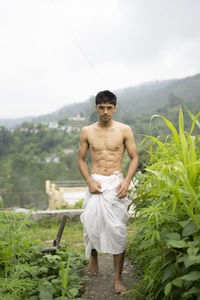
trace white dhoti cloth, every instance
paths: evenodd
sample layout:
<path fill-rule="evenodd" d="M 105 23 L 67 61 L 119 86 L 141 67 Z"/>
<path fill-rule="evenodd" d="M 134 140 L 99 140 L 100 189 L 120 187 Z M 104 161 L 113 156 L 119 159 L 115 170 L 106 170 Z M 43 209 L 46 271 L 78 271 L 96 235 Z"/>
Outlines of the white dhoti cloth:
<path fill-rule="evenodd" d="M 118 199 L 117 194 L 116 187 L 121 183 L 123 179 L 123 175 L 118 170 L 109 176 L 105 176 L 96 174 L 91 175 L 92 179 L 97 182 L 101 185 L 101 194 L 93 194 L 89 192 L 89 188 L 86 193 L 83 205 L 84 211 L 81 215 L 81 221 L 83 225 L 85 248 L 85 256 L 89 258 L 92 249 L 96 249 L 99 252 L 105 253 L 118 254 L 122 253 L 125 249 L 127 233 L 126 235 L 126 225 L 128 218 L 128 212 L 127 210 L 129 202 L 128 198 Z"/>

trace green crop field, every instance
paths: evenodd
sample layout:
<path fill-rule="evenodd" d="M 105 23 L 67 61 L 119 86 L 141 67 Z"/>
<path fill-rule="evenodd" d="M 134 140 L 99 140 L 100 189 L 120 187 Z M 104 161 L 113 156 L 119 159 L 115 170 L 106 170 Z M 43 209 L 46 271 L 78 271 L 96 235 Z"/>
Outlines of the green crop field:
<path fill-rule="evenodd" d="M 56 236 L 60 224 L 56 221 L 39 223 L 35 223 L 29 220 L 29 215 L 25 216 L 23 214 L 6 212 L 3 209 L 0 214 L 0 225 L 1 229 L 0 238 L 0 299 L 9 300 L 15 299 L 19 300 L 54 299 L 79 299 L 83 289 L 80 272 L 87 262 L 83 254 L 76 249 L 83 249 L 83 244 L 78 242 L 81 240 L 81 227 L 80 223 L 71 223 L 66 227 L 65 236 L 62 242 L 68 246 L 66 249 L 57 250 L 54 255 L 47 253 L 42 255 L 41 251 L 52 243 L 52 241 Z"/>

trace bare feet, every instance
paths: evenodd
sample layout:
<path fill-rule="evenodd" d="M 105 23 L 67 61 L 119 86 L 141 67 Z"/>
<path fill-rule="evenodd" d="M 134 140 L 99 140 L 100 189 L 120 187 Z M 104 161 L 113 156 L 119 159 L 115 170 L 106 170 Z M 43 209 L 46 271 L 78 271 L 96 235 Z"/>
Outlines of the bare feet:
<path fill-rule="evenodd" d="M 94 249 L 92 249 L 91 253 L 89 266 L 89 270 L 92 275 L 97 275 L 98 273 L 98 255 L 96 250 Z"/>
<path fill-rule="evenodd" d="M 119 294 L 126 291 L 126 289 L 124 285 L 122 284 L 122 280 L 116 279 L 115 280 L 115 293 Z"/>

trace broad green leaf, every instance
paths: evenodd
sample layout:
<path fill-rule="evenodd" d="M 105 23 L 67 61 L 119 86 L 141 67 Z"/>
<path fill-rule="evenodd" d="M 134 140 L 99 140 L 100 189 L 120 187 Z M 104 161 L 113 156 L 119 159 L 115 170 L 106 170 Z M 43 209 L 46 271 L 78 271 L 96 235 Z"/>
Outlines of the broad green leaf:
<path fill-rule="evenodd" d="M 180 224 L 182 228 L 186 227 L 190 221 L 190 219 L 183 221 L 177 223 Z"/>
<path fill-rule="evenodd" d="M 172 282 L 172 284 L 178 287 L 182 287 L 183 285 L 183 279 L 182 281 L 181 277 L 179 277 L 175 278 Z"/>
<path fill-rule="evenodd" d="M 43 280 L 39 282 L 39 293 L 40 299 L 53 299 L 53 292 L 54 290 L 52 284 L 45 280 Z"/>
<path fill-rule="evenodd" d="M 194 237 L 192 242 L 188 242 L 188 246 L 192 248 L 194 248 L 200 246 L 200 242 L 199 237 Z"/>
<path fill-rule="evenodd" d="M 184 248 L 188 247 L 187 243 L 183 240 L 168 240 L 167 242 L 167 246 L 170 247 L 180 248 Z"/>
<path fill-rule="evenodd" d="M 77 288 L 73 288 L 69 290 L 69 293 L 73 296 L 77 296 L 79 292 Z"/>
<path fill-rule="evenodd" d="M 188 259 L 188 255 L 186 255 L 178 257 L 177 262 L 182 263 L 180 262 L 184 262 Z"/>
<path fill-rule="evenodd" d="M 166 296 L 170 293 L 172 285 L 171 281 L 170 283 L 167 284 L 164 289 L 165 296 Z"/>
<path fill-rule="evenodd" d="M 191 260 L 189 256 L 188 255 L 184 255 L 184 256 L 178 258 L 177 260 L 179 263 L 184 262 L 185 267 L 186 269 L 191 266 L 195 264 L 196 264 L 196 262 Z"/>
<path fill-rule="evenodd" d="M 195 256 L 190 256 L 188 257 L 189 261 L 190 261 L 194 264 L 200 264 L 200 255 L 193 255 Z"/>
<path fill-rule="evenodd" d="M 173 232 L 168 234 L 167 233 L 167 238 L 171 240 L 180 240 L 181 238 L 180 234 L 176 233 L 178 232 Z"/>
<path fill-rule="evenodd" d="M 194 281 L 200 279 L 200 272 L 196 271 L 192 271 L 194 272 L 190 272 L 189 274 L 179 277 L 182 279 L 188 281 Z"/>
<path fill-rule="evenodd" d="M 181 295 L 185 298 L 183 299 L 188 299 L 188 296 L 195 295 L 200 295 L 200 289 L 196 288 L 197 287 L 192 287 L 192 288 L 187 291 L 188 292 L 183 293 L 183 295 Z"/>
<path fill-rule="evenodd" d="M 196 256 L 200 249 L 197 247 L 193 248 L 188 248 L 187 252 L 189 256 Z"/>
<path fill-rule="evenodd" d="M 192 234 L 197 232 L 199 229 L 195 223 L 194 222 L 193 220 L 191 223 L 190 221 L 189 225 L 188 223 L 184 229 L 183 228 L 182 235 L 183 237 L 192 235 Z"/>
<path fill-rule="evenodd" d="M 164 283 L 165 281 L 171 279 L 169 278 L 173 278 L 173 271 L 171 267 L 169 266 L 168 265 L 164 271 L 162 278 L 162 281 L 160 282 Z"/>

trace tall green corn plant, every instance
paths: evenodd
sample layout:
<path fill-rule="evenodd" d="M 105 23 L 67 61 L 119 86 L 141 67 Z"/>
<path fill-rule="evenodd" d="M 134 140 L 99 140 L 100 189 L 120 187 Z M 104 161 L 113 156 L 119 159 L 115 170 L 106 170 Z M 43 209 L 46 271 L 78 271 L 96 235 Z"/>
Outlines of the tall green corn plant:
<path fill-rule="evenodd" d="M 179 134 L 173 124 L 163 117 L 159 116 L 164 119 L 173 134 L 163 143 L 157 138 L 148 136 L 158 147 L 154 149 L 151 142 L 150 151 L 151 156 L 150 165 L 146 169 L 147 173 L 143 175 L 143 181 L 138 191 L 138 195 L 133 201 L 136 207 L 137 214 L 136 225 L 138 229 L 138 234 L 134 240 L 130 252 L 134 257 L 136 264 L 141 266 L 145 260 L 144 271 L 144 278 L 147 288 L 147 295 L 145 299 L 175 299 L 187 299 L 186 296 L 191 286 L 186 282 L 184 289 L 184 296 L 180 298 L 181 293 L 180 286 L 183 286 L 184 280 L 189 281 L 193 276 L 194 272 L 197 272 L 200 262 L 197 251 L 190 250 L 191 244 L 199 242 L 199 223 L 197 214 L 199 210 L 200 187 L 199 189 L 200 177 L 199 161 L 200 153 L 198 150 L 198 138 L 193 137 L 192 133 L 194 126 L 199 114 L 193 119 L 192 127 L 189 133 L 184 133 L 184 123 L 182 111 L 180 108 L 179 119 Z M 137 258 L 133 255 L 137 252 Z M 199 286 L 197 282 L 195 289 Z M 195 170 L 192 166 L 196 166 Z"/>
<path fill-rule="evenodd" d="M 180 106 L 179 119 L 179 134 L 173 124 L 163 116 L 155 115 L 151 118 L 151 122 L 154 117 L 159 117 L 163 119 L 171 131 L 174 144 L 176 148 L 176 153 L 179 160 L 179 168 L 178 166 L 179 177 L 177 176 L 176 182 L 172 182 L 169 186 L 173 194 L 173 211 L 174 213 L 177 205 L 177 200 L 183 204 L 188 215 L 193 218 L 197 225 L 199 224 L 197 217 L 196 218 L 195 213 L 199 213 L 199 204 L 198 197 L 196 191 L 196 182 L 198 177 L 200 173 L 200 161 L 197 157 L 196 152 L 196 141 L 195 136 L 190 135 L 193 133 L 194 126 L 200 114 L 199 112 L 193 119 L 191 129 L 189 134 L 185 133 L 184 128 L 184 123 L 183 114 Z M 154 138 L 149 137 L 157 143 L 161 151 L 164 146 Z M 187 195 L 187 199 L 182 195 L 183 187 Z M 168 182 L 170 182 L 170 178 L 168 178 Z"/>
<path fill-rule="evenodd" d="M 200 130 L 200 124 L 198 120 L 199 115 L 200 113 L 195 116 L 196 115 L 193 115 L 191 111 L 190 111 L 185 107 L 186 110 L 193 121 L 193 125 L 194 125 L 196 125 Z M 194 128 L 194 126 L 192 128 L 192 132 Z M 191 135 L 191 132 L 190 133 Z"/>

